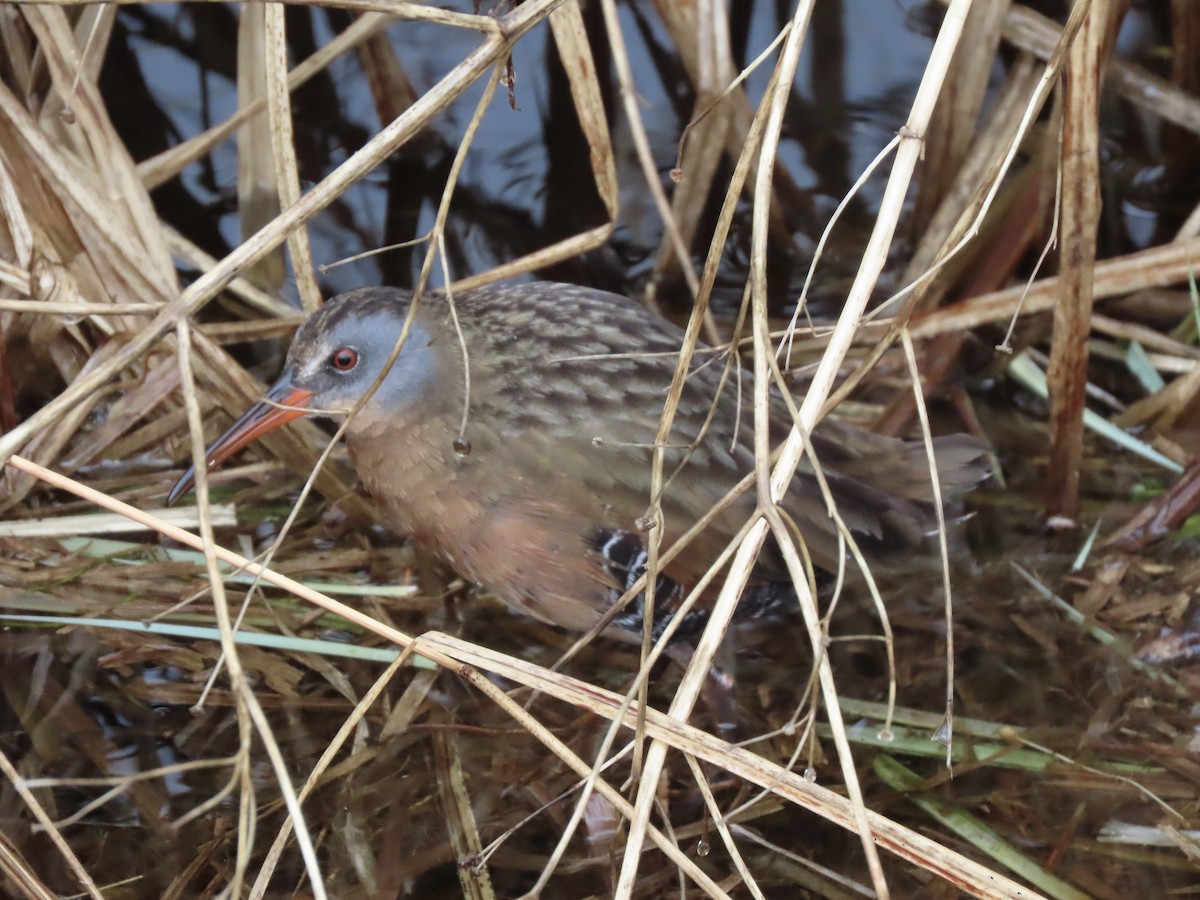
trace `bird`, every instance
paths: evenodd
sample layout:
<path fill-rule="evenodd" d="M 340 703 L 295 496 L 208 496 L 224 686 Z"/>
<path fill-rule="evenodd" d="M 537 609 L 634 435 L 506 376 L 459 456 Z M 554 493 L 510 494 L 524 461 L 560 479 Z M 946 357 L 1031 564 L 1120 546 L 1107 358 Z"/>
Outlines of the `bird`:
<path fill-rule="evenodd" d="M 262 435 L 304 415 L 343 418 L 357 406 L 344 431 L 350 459 L 364 486 L 396 531 L 515 608 L 547 623 L 583 633 L 603 624 L 609 634 L 640 641 L 644 625 L 643 592 L 614 615 L 610 609 L 646 572 L 648 525 L 659 525 L 664 549 L 713 508 L 754 467 L 751 376 L 731 355 L 701 346 L 692 360 L 664 451 L 664 487 L 656 507 L 652 502 L 651 463 L 660 416 L 683 342 L 683 330 L 627 297 L 575 285 L 539 282 L 489 286 L 456 293 L 429 291 L 414 304 L 412 292 L 379 285 L 352 290 L 325 301 L 297 330 L 278 381 L 206 451 L 206 466 L 213 469 Z M 937 528 L 925 447 L 826 417 L 809 438 L 841 517 L 873 565 L 886 571 L 905 567 L 923 547 L 934 558 L 929 535 Z M 655 583 L 652 634 L 659 637 L 686 592 L 697 583 L 755 510 L 754 491 L 745 491 L 660 570 Z M 797 525 L 816 569 L 836 573 L 846 553 L 811 464 L 802 463 L 781 506 Z M 944 499 L 953 504 L 985 477 L 987 446 L 974 436 L 950 435 L 933 440 Z M 739 605 L 739 619 L 772 614 L 796 604 L 796 593 L 777 547 L 767 543 Z M 786 404 L 776 395 L 771 406 L 771 439 L 780 440 L 793 425 Z M 682 621 L 678 634 L 696 634 L 708 617 L 703 603 Z M 194 484 L 190 468 L 168 494 L 172 504 Z M 397 354 L 392 353 L 411 312 L 410 328 Z"/>

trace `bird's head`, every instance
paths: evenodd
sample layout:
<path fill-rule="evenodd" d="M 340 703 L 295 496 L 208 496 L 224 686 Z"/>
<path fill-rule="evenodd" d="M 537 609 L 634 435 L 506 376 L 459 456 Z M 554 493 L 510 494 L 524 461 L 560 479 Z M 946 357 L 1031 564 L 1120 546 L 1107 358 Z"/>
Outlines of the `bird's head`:
<path fill-rule="evenodd" d="M 282 374 L 266 393 L 265 398 L 246 411 L 206 452 L 206 464 L 211 470 L 260 437 L 298 418 L 309 416 L 343 416 L 351 413 L 366 394 L 375 389 L 357 412 L 352 428 L 403 416 L 413 403 L 419 402 L 428 382 L 436 376 L 436 362 L 427 327 L 416 317 L 396 358 L 388 366 L 407 317 L 411 295 L 393 288 L 367 288 L 333 297 L 305 321 L 294 337 Z M 194 472 L 190 467 L 168 495 L 168 504 L 174 503 L 193 484 Z"/>

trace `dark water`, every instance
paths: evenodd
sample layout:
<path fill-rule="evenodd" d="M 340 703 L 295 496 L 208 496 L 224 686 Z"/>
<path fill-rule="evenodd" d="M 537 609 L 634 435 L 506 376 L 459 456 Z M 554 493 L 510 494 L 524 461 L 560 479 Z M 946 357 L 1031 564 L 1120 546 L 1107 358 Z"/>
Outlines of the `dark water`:
<path fill-rule="evenodd" d="M 820 231 L 853 182 L 903 122 L 929 52 L 939 8 L 873 0 L 818 3 L 780 145 L 781 176 L 803 193 L 785 194 L 790 243 L 776 245 L 775 276 L 781 306 L 802 281 Z M 448 237 L 453 276 L 464 277 L 603 222 L 604 213 L 591 184 L 585 149 L 545 26 L 531 31 L 513 50 L 515 110 L 501 90 L 491 104 L 459 183 Z M 109 110 L 137 160 L 147 158 L 229 116 L 236 108 L 236 17 L 232 7 L 166 4 L 122 9 L 101 80 L 106 95 L 123 99 Z M 374 247 L 410 241 L 430 228 L 451 161 L 483 89 L 476 84 L 428 129 L 310 224 L 315 262 L 321 266 Z M 1107 112 L 1108 255 L 1160 238 L 1159 216 L 1175 221 L 1190 208 L 1149 155 L 1156 140 L 1126 109 L 1111 103 Z M 617 149 L 622 201 L 617 231 L 607 245 L 582 259 L 560 264 L 549 276 L 631 293 L 643 285 L 663 233 L 636 160 L 612 75 L 602 82 Z M 319 181 L 380 128 L 376 109 L 355 58 L 347 53 L 293 95 L 301 180 L 309 184 Z M 657 17 L 637 3 L 620 9 L 641 108 L 660 179 L 668 191 L 680 133 L 693 114 L 694 93 Z M 241 240 L 236 200 L 237 146 L 231 138 L 154 195 L 163 216 L 214 256 L 222 256 Z M 475 34 L 429 23 L 399 21 L 387 30 L 398 57 L 418 93 L 430 87 L 478 42 Z M 416 275 L 423 249 L 390 252 L 329 271 L 320 279 L 327 293 L 378 281 L 407 285 Z M 732 10 L 732 45 L 739 68 L 756 57 L 791 14 L 787 6 L 741 3 Z M 863 231 L 870 223 L 883 181 L 876 177 L 855 198 L 826 264 L 831 282 L 854 271 Z M 308 55 L 351 21 L 343 11 L 294 7 L 287 11 L 293 62 Z M 1163 25 L 1150 10 L 1134 9 L 1126 19 L 1119 46 L 1135 59 L 1154 61 Z M 748 222 L 740 221 L 726 251 L 727 293 L 738 298 L 748 246 Z M 597 8 L 587 10 L 602 76 L 608 61 Z M 764 64 L 745 82 L 752 103 L 760 98 L 771 68 Z M 699 262 L 707 245 L 704 227 L 693 248 Z M 721 198 L 711 197 L 708 228 Z"/>
<path fill-rule="evenodd" d="M 902 123 L 930 45 L 920 8 L 860 0 L 818 4 L 813 29 L 816 47 L 801 66 L 780 151 L 784 172 L 803 193 L 785 207 L 792 243 L 779 269 L 787 283 L 801 278 L 820 229 L 860 171 Z M 501 91 L 490 106 L 459 184 L 448 234 L 453 274 L 468 275 L 603 222 L 604 212 L 592 187 L 586 152 L 545 27 L 537 27 L 517 45 L 513 55 L 515 110 Z M 146 158 L 228 116 L 236 109 L 234 11 L 225 7 L 166 5 L 129 8 L 120 15 L 102 82 L 107 95 L 126 99 L 111 109 L 136 158 Z M 329 263 L 373 247 L 411 240 L 429 228 L 453 157 L 483 89 L 477 85 L 434 122 L 427 135 L 403 149 L 309 226 L 317 264 Z M 293 95 L 301 177 L 310 184 L 323 177 L 381 126 L 355 58 L 347 54 Z M 613 124 L 622 191 L 619 227 L 608 245 L 547 275 L 629 292 L 643 283 L 663 233 L 636 161 L 611 74 L 602 83 Z M 645 124 L 664 188 L 676 157 L 678 136 L 693 113 L 694 93 L 657 17 L 637 3 L 621 10 Z M 155 194 L 167 219 L 216 257 L 240 241 L 236 204 L 236 146 L 232 139 Z M 431 86 L 478 42 L 476 34 L 427 23 L 399 22 L 387 32 L 416 90 Z M 321 279 L 329 292 L 380 281 L 409 284 L 419 266 L 421 250 L 400 250 L 332 270 Z M 732 40 L 739 67 L 756 56 L 778 31 L 787 8 L 745 3 L 734 15 Z M 341 11 L 292 8 L 287 15 L 294 60 L 307 55 L 349 21 Z M 747 251 L 748 225 L 741 221 L 729 248 L 729 290 L 735 291 Z M 851 209 L 848 226 L 860 229 L 872 211 L 880 185 L 872 182 Z M 757 102 L 770 71 L 764 65 L 747 80 L 750 97 Z M 606 41 L 595 41 L 601 71 L 607 69 Z M 587 13 L 594 32 L 600 25 L 597 8 Z M 720 200 L 712 197 L 708 228 Z M 702 255 L 707 242 L 697 239 L 694 250 Z"/>

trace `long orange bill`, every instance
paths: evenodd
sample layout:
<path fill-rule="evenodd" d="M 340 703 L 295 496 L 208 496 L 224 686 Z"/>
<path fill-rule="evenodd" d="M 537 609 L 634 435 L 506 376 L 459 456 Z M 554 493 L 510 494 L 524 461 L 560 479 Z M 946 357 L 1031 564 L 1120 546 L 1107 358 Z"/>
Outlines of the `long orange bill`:
<path fill-rule="evenodd" d="M 289 376 L 284 375 L 267 391 L 266 400 L 257 403 L 249 409 L 219 438 L 206 450 L 206 465 L 210 471 L 223 463 L 231 456 L 263 435 L 276 429 L 291 421 L 309 414 L 307 407 L 312 398 L 312 392 L 294 387 Z M 193 466 L 189 468 L 172 489 L 167 498 L 167 506 L 172 505 L 193 486 L 195 474 Z"/>

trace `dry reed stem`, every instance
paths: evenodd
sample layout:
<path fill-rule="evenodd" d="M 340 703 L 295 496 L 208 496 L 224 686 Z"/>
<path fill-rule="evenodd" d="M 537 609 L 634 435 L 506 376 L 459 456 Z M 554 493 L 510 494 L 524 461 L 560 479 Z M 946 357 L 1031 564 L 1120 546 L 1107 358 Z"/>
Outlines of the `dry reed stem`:
<path fill-rule="evenodd" d="M 657 168 L 637 103 L 637 94 L 614 0 L 601 0 L 601 8 L 613 55 L 624 110 L 645 179 L 665 230 L 664 241 L 669 243 L 690 290 L 695 297 L 700 287 L 691 266 L 690 252 L 674 216 L 674 212 L 657 175 Z M 641 671 L 648 671 L 659 567 L 659 554 L 664 528 L 659 501 L 664 487 L 661 466 L 657 464 L 652 471 L 649 519 L 652 524 L 646 532 L 645 546 L 647 551 L 645 585 L 642 591 L 643 625 L 640 666 Z M 617 885 L 616 896 L 621 898 L 623 890 L 632 890 L 640 839 L 625 859 L 634 859 L 632 874 L 625 876 L 623 867 L 622 882 Z M 635 741 L 633 765 L 634 780 L 642 770 L 643 735 L 639 732 Z M 647 706 L 648 679 L 642 679 L 638 696 L 638 706 L 643 709 Z M 643 800 L 639 791 L 639 808 L 648 817 L 652 793 Z M 674 416 L 669 399 L 663 414 L 664 420 Z M 661 459 L 661 452 L 656 438 L 655 456 Z M 680 366 L 684 366 L 686 353 L 681 353 Z M 633 832 L 645 827 L 635 822 Z M 655 782 L 658 776 L 650 775 L 648 782 Z M 626 879 L 630 882 L 629 887 L 621 888 Z"/>
<path fill-rule="evenodd" d="M 74 814 L 54 823 L 60 828 L 77 823 L 104 805 L 113 797 L 128 790 L 130 786 L 140 781 L 155 779 L 211 768 L 222 768 L 236 764 L 236 756 L 219 759 L 198 760 L 159 767 L 134 773 L 128 775 L 74 778 L 39 777 L 23 779 L 25 786 L 32 790 L 42 787 L 68 787 L 109 786 L 111 790 L 82 805 Z"/>
<path fill-rule="evenodd" d="M 740 545 L 712 615 L 716 620 L 724 599 L 728 608 L 718 626 L 724 631 L 732 617 L 733 607 L 747 582 L 769 528 L 774 533 L 791 574 L 805 622 L 843 776 L 876 895 L 882 900 L 891 896 L 874 841 L 850 746 L 842 722 L 832 670 L 825 648 L 827 639 L 812 591 L 800 565 L 794 540 L 783 524 L 777 507 L 787 488 L 774 492 L 769 426 L 772 348 L 767 320 L 767 251 L 771 177 L 788 97 L 812 10 L 811 4 L 800 3 L 792 21 L 792 29 L 781 50 L 778 79 L 766 100 L 770 110 L 755 182 L 755 211 L 752 237 L 750 283 L 754 337 L 754 433 L 758 508 L 763 515 Z M 811 450 L 806 441 L 817 420 L 804 418 L 804 407 L 787 440 L 800 436 L 802 451 Z M 854 307 L 853 288 L 838 322 L 856 330 L 860 307 L 849 317 Z M 822 364 L 831 359 L 840 367 L 837 344 L 832 340 L 822 357 Z M 822 387 L 815 377 L 804 404 Z M 787 443 L 776 466 L 786 466 Z M 868 259 L 865 253 L 858 275 L 862 275 Z M 881 222 L 887 205 L 886 193 L 879 218 Z M 941 34 L 953 33 L 944 21 Z M 800 456 L 796 456 L 791 473 L 799 466 Z M 716 630 L 710 622 L 704 637 Z M 709 652 L 715 654 L 717 647 L 714 642 Z"/>
<path fill-rule="evenodd" d="M 103 900 L 102 894 L 85 868 L 71 849 L 67 841 L 25 782 L 23 778 L 4 752 L 0 749 L 0 770 L 9 781 L 27 807 L 42 826 L 64 861 L 87 895 L 95 900 Z"/>
<path fill-rule="evenodd" d="M 750 162 L 766 130 L 768 104 L 763 103 L 759 109 L 726 196 L 704 273 L 704 277 L 687 327 L 672 383 L 668 390 L 656 437 L 652 465 L 651 499 L 653 504 L 650 514 L 654 523 L 647 540 L 651 561 L 657 562 L 658 543 L 662 531 L 660 497 L 664 486 L 663 468 L 671 427 L 707 308 L 721 246 L 737 199 L 750 169 Z M 711 667 L 713 659 L 746 580 L 731 589 L 735 569 L 731 569 L 671 704 L 669 714 L 686 721 Z M 656 741 L 650 747 L 642 767 L 635 809 L 615 896 L 622 899 L 631 896 L 636 878 L 641 849 L 653 804 L 656 786 L 666 758 L 666 745 Z M 640 732 L 635 750 L 642 746 Z M 796 37 L 795 25 L 788 39 Z M 651 589 L 654 582 L 648 579 L 646 588 Z M 651 608 L 652 599 L 646 603 Z"/>
<path fill-rule="evenodd" d="M 188 165 L 207 156 L 242 125 L 266 110 L 266 98 L 260 98 L 238 108 L 237 112 L 224 121 L 138 164 L 137 170 L 145 189 L 150 190 L 163 184 L 176 176 Z M 355 47 L 379 33 L 397 19 L 393 16 L 368 11 L 289 72 L 287 80 L 287 89 L 294 91 L 320 72 L 341 54 Z"/>
<path fill-rule="evenodd" d="M 965 300 L 920 317 L 910 326 L 914 339 L 924 339 L 940 334 L 972 329 L 985 324 L 1005 321 L 1018 314 L 1025 316 L 1052 311 L 1062 288 L 1059 277 L 1050 277 L 1035 282 L 1027 288 L 1020 285 Z M 1186 241 L 1168 244 L 1097 262 L 1093 274 L 1093 294 L 1095 299 L 1112 297 L 1146 288 L 1171 286 L 1186 281 L 1200 256 L 1200 238 L 1193 238 Z"/>
<path fill-rule="evenodd" d="M 648 709 L 645 722 L 648 735 L 769 790 L 780 797 L 848 828 L 854 828 L 855 814 L 849 800 L 740 747 L 735 747 L 668 714 Z M 429 632 L 417 639 L 417 652 L 435 651 L 482 670 L 491 672 L 611 719 L 621 707 L 621 696 L 480 646 L 441 633 Z M 1026 888 L 874 812 L 867 811 L 872 833 L 879 845 L 981 897 L 1037 897 Z M 636 721 L 636 710 L 624 714 L 624 725 L 632 729 Z"/>
<path fill-rule="evenodd" d="M 297 313 L 295 307 L 255 286 L 243 277 L 233 278 L 225 288 L 228 293 L 244 302 L 249 307 L 269 317 L 284 319 L 292 319 L 294 325 Z M 163 225 L 165 236 L 172 253 L 200 271 L 205 271 L 217 266 L 217 260 L 170 227 Z M 243 322 L 236 324 L 246 327 L 253 323 Z M 157 308 L 149 312 L 157 312 L 161 307 L 160 303 Z"/>
<path fill-rule="evenodd" d="M 49 7 L 27 10 L 26 19 L 38 39 L 38 45 L 46 60 L 55 89 L 60 98 L 70 98 L 74 124 L 63 127 L 70 133 L 78 129 L 77 140 L 71 142 L 81 157 L 63 155 L 62 161 L 71 167 L 76 159 L 90 163 L 108 179 L 103 196 L 86 192 L 88 199 L 102 205 L 92 208 L 93 221 L 105 224 L 113 237 L 128 234 L 133 239 L 119 256 L 128 256 L 145 267 L 137 272 L 156 291 L 170 291 L 175 283 L 175 273 L 158 224 L 158 219 L 148 196 L 140 188 L 130 156 L 109 120 L 97 87 L 91 79 L 79 77 L 78 49 L 64 9 Z M 27 130 L 26 139 L 34 136 Z"/>
<path fill-rule="evenodd" d="M 26 900 L 57 900 L 58 895 L 47 887 L 37 875 L 32 867 L 7 835 L 0 833 L 0 875 L 16 888 Z"/>
<path fill-rule="evenodd" d="M 299 200 L 301 190 L 294 143 L 287 66 L 288 60 L 288 46 L 285 34 L 284 8 L 280 3 L 266 6 L 266 44 L 263 55 L 267 62 L 265 71 L 272 152 L 278 184 L 278 201 L 283 209 L 293 205 Z M 287 237 L 296 286 L 302 308 L 311 314 L 321 304 L 321 293 L 316 281 L 306 227 L 300 223 Z"/>
<path fill-rule="evenodd" d="M 408 663 L 413 653 L 412 646 L 404 649 L 376 680 L 356 705 L 324 750 L 308 775 L 303 786 L 297 793 L 297 799 L 301 804 L 311 794 L 342 748 L 352 732 L 360 725 L 369 709 L 374 705 L 400 668 Z M 268 890 L 271 878 L 286 846 L 294 825 L 292 818 L 287 816 L 281 825 L 270 848 L 267 852 L 248 894 L 249 900 L 262 900 Z M 428 672 L 418 672 L 416 678 L 433 674 Z"/>
<path fill-rule="evenodd" d="M 283 755 L 242 668 L 217 554 L 213 527 L 208 515 L 209 502 L 202 418 L 190 364 L 191 333 L 188 321 L 180 319 L 176 329 L 178 359 L 191 439 L 197 504 L 200 514 L 200 548 L 204 555 L 222 649 L 221 662 L 228 668 L 229 680 L 235 700 L 240 741 L 234 770 L 239 780 L 239 836 L 235 866 L 227 889 L 232 896 L 237 896 L 249 867 L 255 823 L 253 786 L 250 753 L 253 732 L 257 731 L 274 769 L 279 790 L 288 807 L 289 816 L 297 825 L 295 832 L 314 896 L 322 900 L 326 895 L 313 844 L 293 789 Z"/>
<path fill-rule="evenodd" d="M 285 5 L 329 7 L 368 13 L 379 13 L 395 17 L 444 25 L 487 34 L 501 32 L 504 28 L 503 16 L 499 19 L 485 15 L 461 13 L 407 0 L 327 0 L 279 0 Z M 83 4 L 72 0 L 22 0 L 21 6 L 88 6 L 102 3 L 106 5 L 144 5 L 147 0 L 87 0 Z M 220 5 L 225 0 L 196 0 L 202 3 L 209 2 Z"/>
<path fill-rule="evenodd" d="M 668 240 L 691 292 L 696 293 L 698 284 L 691 266 L 690 252 L 658 175 L 657 167 L 637 102 L 637 92 L 617 13 L 615 0 L 601 0 L 601 7 L 620 89 L 621 100 L 647 187 L 657 209 Z"/>
<path fill-rule="evenodd" d="M 447 826 L 458 864 L 457 869 L 464 897 L 470 900 L 487 900 L 495 896 L 486 864 L 482 859 L 483 847 L 463 770 L 461 757 L 454 742 L 442 730 L 433 734 L 433 742 L 438 785 Z"/>
<path fill-rule="evenodd" d="M 731 56 L 728 15 L 725 5 L 715 0 L 698 0 L 699 12 L 695 30 L 700 69 L 694 84 L 696 94 L 692 121 L 684 128 L 680 138 L 679 160 L 671 178 L 678 186 L 670 198 L 673 223 L 677 223 L 676 230 L 665 234 L 655 255 L 653 283 L 661 282 L 669 273 L 682 272 L 694 297 L 700 285 L 688 253 L 681 259 L 676 241 L 677 235 L 685 251 L 693 245 L 704 209 L 721 161 L 726 155 L 726 140 L 734 113 L 733 104 L 725 101 L 727 94 L 737 90 L 742 76 L 736 73 Z M 719 343 L 719 334 L 711 321 L 707 326 L 710 343 Z"/>
<path fill-rule="evenodd" d="M 891 324 L 891 329 L 851 376 L 833 394 L 826 406 L 828 411 L 855 389 L 865 375 L 879 360 L 899 334 L 898 326 L 907 323 L 914 313 L 916 300 L 940 271 L 952 260 L 956 258 L 977 235 L 1025 136 L 1050 93 L 1065 62 L 1066 55 L 1082 23 L 1086 6 L 1077 4 L 1065 25 L 1030 98 L 1002 157 L 989 162 L 987 173 L 980 180 L 976 191 L 977 201 L 961 213 L 951 234 L 954 244 L 939 246 L 930 265 L 903 288 L 872 312 L 872 317 L 877 316 L 901 298 L 912 296 Z M 1023 297 L 1015 303 L 1018 310 L 1022 308 Z M 913 337 L 918 336 L 914 328 Z"/>
<path fill-rule="evenodd" d="M 1011 0 L 999 0 L 995 2 L 974 4 L 967 15 L 962 36 L 953 58 L 948 78 L 954 86 L 934 110 L 926 141 L 925 168 L 918 186 L 910 228 L 913 234 L 922 235 L 922 243 L 944 242 L 944 232 L 928 227 L 935 210 L 949 208 L 952 184 L 962 180 L 967 168 L 964 163 L 967 157 L 983 152 L 978 146 L 982 133 L 976 123 L 988 90 L 1000 40 L 1000 24 L 1011 6 Z M 908 271 L 923 269 L 915 254 L 908 267 Z M 955 197 L 960 203 L 968 198 Z"/>
<path fill-rule="evenodd" d="M 704 275 L 687 327 L 672 383 L 668 389 L 655 442 L 652 463 L 650 507 L 646 515 L 652 523 L 647 542 L 649 555 L 646 575 L 623 596 L 614 609 L 631 599 L 637 590 L 647 590 L 645 608 L 649 611 L 644 617 L 647 622 L 651 621 L 656 566 L 666 564 L 659 556 L 659 544 L 662 528 L 660 499 L 664 485 L 664 448 L 668 445 L 671 426 L 702 325 L 708 319 L 708 302 L 721 253 L 720 249 L 730 226 L 735 203 L 745 179 L 764 117 L 760 111 L 750 137 L 740 156 L 730 188 L 727 192 L 704 271 Z M 641 693 L 652 662 L 664 646 L 680 620 L 677 616 L 654 650 L 650 652 L 643 642 L 642 664 L 627 702 L 631 702 L 634 691 Z M 603 752 L 598 757 L 595 772 L 599 770 L 608 747 L 615 736 L 615 731 L 605 737 Z M 722 561 L 717 561 L 701 580 L 700 588 L 707 584 Z M 697 529 L 693 527 L 674 545 L 681 548 Z M 586 789 L 572 821 L 577 822 L 586 799 Z M 684 609 L 700 595 L 697 589 L 685 602 Z M 638 739 L 635 743 L 635 752 L 640 754 L 642 743 L 639 726 Z M 640 759 L 635 757 L 634 770 L 641 771 Z"/>
<path fill-rule="evenodd" d="M 615 224 L 618 212 L 619 192 L 613 148 L 602 96 L 598 89 L 599 78 L 579 4 L 563 3 L 550 14 L 549 22 L 558 50 L 559 59 L 566 72 L 575 107 L 590 152 L 590 164 L 595 180 L 595 186 L 606 211 L 610 225 Z"/>
<path fill-rule="evenodd" d="M 1040 73 L 1030 56 L 1022 56 L 1013 66 L 985 122 L 974 135 L 967 153 L 946 189 L 941 202 L 924 229 L 901 279 L 904 284 L 918 282 L 932 268 L 948 247 L 953 247 L 981 224 L 981 214 L 994 197 L 995 187 L 1002 181 L 1005 169 L 996 165 L 997 160 L 1007 160 L 1028 131 L 1030 98 L 1036 96 Z M 936 281 L 924 290 L 921 306 L 935 308 L 940 295 Z"/>
<path fill-rule="evenodd" d="M 898 220 L 901 203 L 920 151 L 920 139 L 902 141 L 869 245 L 843 312 L 801 408 L 797 428 L 808 432 L 813 428 L 886 257 L 886 250 Z M 687 715 L 708 666 L 765 539 L 768 525 L 760 518 L 740 545 L 697 651 L 671 706 L 671 713 Z M 887 897 L 888 891 L 875 850 L 847 738 L 838 712 L 836 690 L 827 656 L 823 652 L 823 639 L 815 602 L 805 583 L 795 584 L 810 637 L 843 773 L 855 810 L 856 829 L 862 838 L 878 896 Z M 906 129 L 912 135 L 923 134 L 969 2 L 952 5 L 942 25 Z M 760 503 L 778 504 L 804 451 L 804 441 L 795 428 L 784 446 L 771 478 L 769 496 L 760 496 Z M 756 293 L 765 299 L 765 208 L 756 202 L 755 247 L 751 276 L 758 286 Z M 649 803 L 641 796 L 650 792 L 644 785 L 639 794 L 639 819 L 632 824 L 629 845 L 635 853 L 640 847 L 638 831 L 648 819 Z M 756 398 L 756 422 L 766 422 L 766 368 L 756 360 L 758 391 Z M 799 10 L 781 57 L 793 56 L 788 71 L 794 71 L 801 33 Z M 617 896 L 628 896 L 636 869 L 636 857 L 626 854 Z M 652 745 L 647 771 L 656 775 L 665 757 L 665 745 Z M 756 452 L 759 466 L 768 465 L 760 444 Z"/>
<path fill-rule="evenodd" d="M 951 234 L 954 245 L 940 247 L 928 269 L 913 280 L 872 314 L 877 315 L 896 301 L 910 293 L 922 291 L 932 278 L 951 260 L 955 258 L 978 233 L 995 199 L 1023 141 L 1058 79 L 1069 49 L 1073 44 L 1083 21 L 1086 5 L 1077 4 L 1059 35 L 1057 43 L 1047 55 L 1047 61 L 1013 134 L 1004 146 L 1006 151 L 989 162 L 985 174 L 980 178 L 976 194 L 978 199 L 962 212 Z M 911 305 L 901 313 L 901 318 L 912 313 Z"/>
<path fill-rule="evenodd" d="M 765 896 L 743 858 L 735 842 L 725 815 L 721 810 L 704 773 L 693 754 L 685 753 L 684 758 L 701 793 L 706 807 L 739 874 L 743 883 L 756 900 L 765 900 Z"/>
<path fill-rule="evenodd" d="M 103 514 L 81 514 L 0 521 L 0 537 L 61 537 L 90 534 L 103 535 L 128 533 L 144 530 L 146 526 L 130 521 L 126 517 Z M 196 527 L 200 519 L 198 510 L 194 507 L 182 507 L 175 509 L 159 511 L 159 515 L 162 520 L 181 528 Z M 235 510 L 231 504 L 211 507 L 210 520 L 216 527 L 228 527 L 237 525 Z"/>
<path fill-rule="evenodd" d="M 1069 52 L 1065 78 L 1060 184 L 1062 189 L 1060 267 L 1063 292 L 1055 306 L 1050 362 L 1046 375 L 1050 400 L 1050 450 L 1047 471 L 1046 515 L 1076 520 L 1079 512 L 1079 483 L 1083 444 L 1083 414 L 1088 360 L 1087 345 L 1093 301 L 1092 276 L 1096 254 L 1096 238 L 1100 212 L 1099 163 L 1099 106 L 1100 84 L 1112 32 L 1114 7 L 1105 0 L 1088 0 L 1086 16 Z"/>
<path fill-rule="evenodd" d="M 1200 134 L 1200 100 L 1168 81 L 1153 75 L 1140 66 L 1121 60 L 1112 60 L 1106 70 L 1107 82 L 1116 93 L 1157 116 L 1194 133 Z M 1061 29 L 1056 22 L 1022 5 L 1014 5 L 1009 13 L 1004 30 L 1004 38 L 1016 46 L 1044 60 L 1051 59 L 1060 40 Z"/>
<path fill-rule="evenodd" d="M 607 221 L 603 224 L 480 274 L 459 279 L 450 286 L 450 291 L 464 291 L 502 279 L 524 274 L 598 247 L 611 236 L 617 218 L 618 194 L 615 160 L 602 98 L 599 93 L 596 69 L 580 11 L 575 3 L 562 3 L 551 11 L 549 19 L 583 132 L 589 148 L 589 160 L 598 193 L 607 213 Z"/>
<path fill-rule="evenodd" d="M 938 546 L 943 588 L 943 614 L 946 627 L 945 667 L 946 675 L 946 701 L 944 722 L 935 732 L 935 740 L 945 735 L 945 767 L 949 771 L 952 765 L 955 680 L 955 652 L 953 604 L 947 531 L 940 481 L 921 377 L 911 336 L 906 327 L 900 333 L 924 443 L 927 451 L 934 509 L 937 519 Z"/>
<path fill-rule="evenodd" d="M 673 420 L 702 326 L 706 319 L 708 306 L 718 267 L 733 218 L 734 211 L 747 177 L 755 169 L 756 153 L 766 126 L 768 105 L 761 104 L 747 130 L 746 137 L 720 211 L 706 260 L 700 287 L 685 332 L 674 376 L 665 400 L 652 459 L 652 479 L 651 508 L 648 514 L 656 524 L 661 521 L 660 497 L 663 486 L 664 449 L 668 444 Z M 706 630 L 710 637 L 706 650 L 711 661 L 713 638 L 722 628 L 721 619 L 714 610 Z M 689 693 L 694 694 L 698 680 L 703 679 L 707 667 L 696 665 L 691 668 Z M 718 565 L 724 567 L 726 553 L 721 555 L 701 580 L 698 589 L 702 589 L 716 573 Z M 720 614 L 727 623 L 734 602 L 741 591 L 736 591 L 727 596 L 725 610 Z M 643 814 L 648 822 L 650 799 L 641 799 Z M 670 626 L 659 642 L 662 648 L 674 629 Z M 631 871 L 624 876 L 627 883 L 631 883 L 636 873 Z M 639 674 L 639 682 L 648 668 L 645 663 Z M 645 662 L 650 663 L 655 657 L 652 653 Z M 650 536 L 652 545 L 656 535 L 652 531 Z M 675 545 L 680 547 L 687 535 Z"/>
<path fill-rule="evenodd" d="M 279 113 L 271 109 L 268 116 L 250 116 L 237 131 L 237 212 L 241 236 L 245 238 L 276 217 L 281 210 L 282 170 L 286 163 L 276 161 L 274 127 Z M 275 97 L 267 92 L 267 69 L 275 57 L 267 33 L 268 6 L 261 4 L 240 7 L 237 21 L 236 82 L 238 107 L 245 107 L 266 100 L 269 106 Z M 278 245 L 246 271 L 246 277 L 267 292 L 280 292 L 286 279 L 286 250 Z"/>

